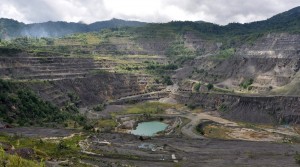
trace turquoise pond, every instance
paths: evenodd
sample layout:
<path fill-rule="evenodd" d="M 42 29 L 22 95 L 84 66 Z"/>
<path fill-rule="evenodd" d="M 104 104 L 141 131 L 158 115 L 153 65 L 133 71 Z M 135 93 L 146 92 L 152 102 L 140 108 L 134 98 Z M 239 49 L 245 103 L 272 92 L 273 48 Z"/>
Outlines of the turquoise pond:
<path fill-rule="evenodd" d="M 139 123 L 135 130 L 132 130 L 131 133 L 135 135 L 144 136 L 153 136 L 158 132 L 162 131 L 166 129 L 168 125 L 164 123 L 157 121 L 152 121 L 150 122 L 143 122 Z"/>

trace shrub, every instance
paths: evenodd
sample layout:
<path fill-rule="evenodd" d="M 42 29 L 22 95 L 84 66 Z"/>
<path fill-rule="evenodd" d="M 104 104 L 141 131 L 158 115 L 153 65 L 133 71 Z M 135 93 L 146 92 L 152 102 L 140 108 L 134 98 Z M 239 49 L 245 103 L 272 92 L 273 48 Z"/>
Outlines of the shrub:
<path fill-rule="evenodd" d="M 207 89 L 210 90 L 214 88 L 214 85 L 210 83 L 207 85 Z"/>
<path fill-rule="evenodd" d="M 63 142 L 65 141 L 60 141 L 57 146 L 57 150 L 59 150 L 59 151 L 68 149 L 68 146 Z"/>
<path fill-rule="evenodd" d="M 80 97 L 74 92 L 68 92 L 68 96 L 73 104 L 74 103 L 75 103 L 79 101 L 80 99 Z"/>
<path fill-rule="evenodd" d="M 300 164 L 300 155 L 297 151 L 294 157 L 295 160 L 297 164 Z"/>
<path fill-rule="evenodd" d="M 98 111 L 103 111 L 105 108 L 105 104 L 100 104 L 98 105 L 94 107 L 93 106 L 93 110 Z"/>
<path fill-rule="evenodd" d="M 163 80 L 162 83 L 168 85 L 173 85 L 173 83 L 170 76 L 166 76 L 162 78 L 164 79 Z"/>
<path fill-rule="evenodd" d="M 84 125 L 83 129 L 86 130 L 92 130 L 94 127 L 91 125 Z"/>
<path fill-rule="evenodd" d="M 194 104 L 188 104 L 187 107 L 192 110 L 194 110 L 196 107 L 196 105 Z"/>
<path fill-rule="evenodd" d="M 201 84 L 200 83 L 196 83 L 193 88 L 194 91 L 199 92 L 199 90 L 201 86 Z"/>
<path fill-rule="evenodd" d="M 251 78 L 252 79 L 247 79 L 242 82 L 242 84 L 241 82 L 239 86 L 243 88 L 244 89 L 248 89 L 250 85 L 252 85 L 254 80 Z"/>
<path fill-rule="evenodd" d="M 218 110 L 223 112 L 227 111 L 228 107 L 224 104 L 221 104 L 218 108 Z"/>

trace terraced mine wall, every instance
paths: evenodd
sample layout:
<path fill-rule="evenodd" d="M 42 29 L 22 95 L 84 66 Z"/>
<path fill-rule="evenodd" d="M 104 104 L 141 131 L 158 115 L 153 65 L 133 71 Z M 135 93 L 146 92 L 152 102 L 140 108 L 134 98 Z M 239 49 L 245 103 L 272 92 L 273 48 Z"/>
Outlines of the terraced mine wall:
<path fill-rule="evenodd" d="M 252 90 L 261 93 L 265 94 L 275 89 L 291 83 L 299 83 L 300 69 L 300 35 L 280 34 L 269 34 L 259 39 L 252 44 L 245 44 L 234 49 L 228 49 L 219 53 L 212 53 L 209 55 L 203 55 L 193 60 L 186 62 L 183 69 L 178 71 L 176 76 L 179 80 L 188 78 L 217 84 L 222 87 L 238 88 L 240 83 L 247 79 L 253 79 L 253 83 L 251 86 Z M 283 93 L 281 94 L 294 95 L 299 95 L 298 91 L 288 91 L 292 86 L 286 88 L 288 92 Z"/>
<path fill-rule="evenodd" d="M 127 96 L 143 93 L 147 84 L 147 80 L 144 75 L 123 74 L 110 72 L 116 65 L 116 63 L 106 59 L 96 60 L 92 58 L 72 58 L 50 55 L 43 57 L 33 56 L 25 52 L 19 52 L 11 56 L 3 53 L 0 57 L 0 76 L 1 78 L 19 82 L 30 88 L 45 100 L 50 102 L 60 107 L 70 103 L 74 103 L 81 106 L 85 106 L 94 105 Z"/>
<path fill-rule="evenodd" d="M 85 77 L 85 75 L 89 74 L 94 71 L 101 70 L 105 70 L 115 66 L 113 63 L 105 60 L 99 60 L 95 61 L 94 59 L 90 58 L 76 58 L 54 57 L 33 57 L 26 55 L 27 56 L 4 57 L 0 57 L 0 73 L 1 77 L 12 78 L 10 79 L 27 80 L 57 80 L 69 78 L 80 77 Z"/>
<path fill-rule="evenodd" d="M 101 103 L 105 103 L 111 100 L 116 99 L 123 97 L 142 93 L 144 90 L 146 85 L 140 84 L 139 81 L 138 76 L 125 74 L 104 73 L 102 74 L 90 75 L 83 78 L 78 78 L 57 80 L 44 82 L 34 82 L 27 85 L 36 92 L 41 97 L 45 100 L 53 103 L 59 106 L 65 105 L 66 103 L 71 102 L 76 103 L 81 106 L 85 106 L 96 105 Z"/>
<path fill-rule="evenodd" d="M 212 75 L 218 80 L 230 78 L 234 79 L 238 82 L 242 78 L 253 78 L 259 84 L 264 85 L 268 85 L 282 86 L 288 83 L 292 80 L 294 75 L 299 71 L 300 65 L 300 58 L 269 58 L 251 57 L 247 57 L 237 56 L 227 60 L 213 60 L 209 58 L 204 58 L 191 62 L 188 66 L 193 66 L 199 69 L 203 69 L 203 72 L 198 74 L 200 79 L 210 81 L 211 77 L 206 77 Z"/>
<path fill-rule="evenodd" d="M 179 102 L 186 104 L 193 104 L 204 108 L 210 110 L 219 110 L 219 113 L 224 117 L 233 120 L 238 121 L 255 123 L 272 124 L 300 124 L 300 97 L 286 96 L 269 96 L 265 97 L 253 96 L 243 96 L 223 94 L 196 93 L 195 93 L 178 92 L 180 93 L 173 95 L 175 99 Z"/>

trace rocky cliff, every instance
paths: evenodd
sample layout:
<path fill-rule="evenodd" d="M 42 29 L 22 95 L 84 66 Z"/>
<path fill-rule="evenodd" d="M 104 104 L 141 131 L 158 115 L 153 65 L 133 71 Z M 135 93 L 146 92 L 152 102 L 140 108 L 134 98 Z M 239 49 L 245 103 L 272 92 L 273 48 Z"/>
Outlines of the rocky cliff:
<path fill-rule="evenodd" d="M 300 124 L 300 97 L 286 96 L 247 96 L 243 96 L 224 94 L 200 93 L 191 93 L 181 92 L 173 96 L 179 101 L 186 104 L 190 104 L 204 108 L 210 110 L 219 110 L 220 114 L 224 117 L 233 120 L 237 121 L 257 123 L 268 124 Z"/>
<path fill-rule="evenodd" d="M 0 77 L 22 83 L 32 89 L 41 97 L 45 100 L 57 105 L 62 106 L 68 103 L 77 103 L 82 106 L 93 105 L 126 96 L 137 94 L 145 91 L 148 79 L 142 75 L 124 74 L 109 72 L 116 64 L 109 60 L 104 59 L 98 60 L 91 58 L 72 58 L 57 56 L 51 54 L 44 57 L 33 56 L 25 52 L 20 52 L 10 56 L 4 54 L 0 56 Z"/>
<path fill-rule="evenodd" d="M 200 56 L 193 60 L 186 63 L 184 68 L 177 71 L 177 78 L 180 80 L 187 78 L 191 78 L 197 80 L 214 83 L 222 87 L 226 87 L 234 89 L 239 89 L 239 84 L 248 79 L 253 79 L 254 81 L 251 87 L 254 92 L 269 94 L 279 94 L 298 95 L 300 91 L 289 91 L 295 88 L 289 84 L 293 83 L 296 86 L 299 82 L 300 52 L 300 35 L 282 34 L 270 34 L 262 37 L 252 44 L 245 44 L 238 48 L 236 48 L 232 55 L 220 55 L 223 53 L 219 53 L 208 56 Z M 185 71 L 191 71 L 188 73 Z"/>

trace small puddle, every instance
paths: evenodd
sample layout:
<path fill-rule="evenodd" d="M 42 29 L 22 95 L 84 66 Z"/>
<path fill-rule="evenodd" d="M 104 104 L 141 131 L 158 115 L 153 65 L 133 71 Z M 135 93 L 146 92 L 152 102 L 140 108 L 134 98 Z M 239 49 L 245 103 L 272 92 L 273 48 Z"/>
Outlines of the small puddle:
<path fill-rule="evenodd" d="M 142 136 L 153 136 L 158 132 L 162 131 L 166 129 L 168 125 L 164 123 L 157 121 L 152 121 L 150 122 L 143 122 L 139 123 L 135 130 L 132 130 L 131 133 L 135 135 Z"/>

